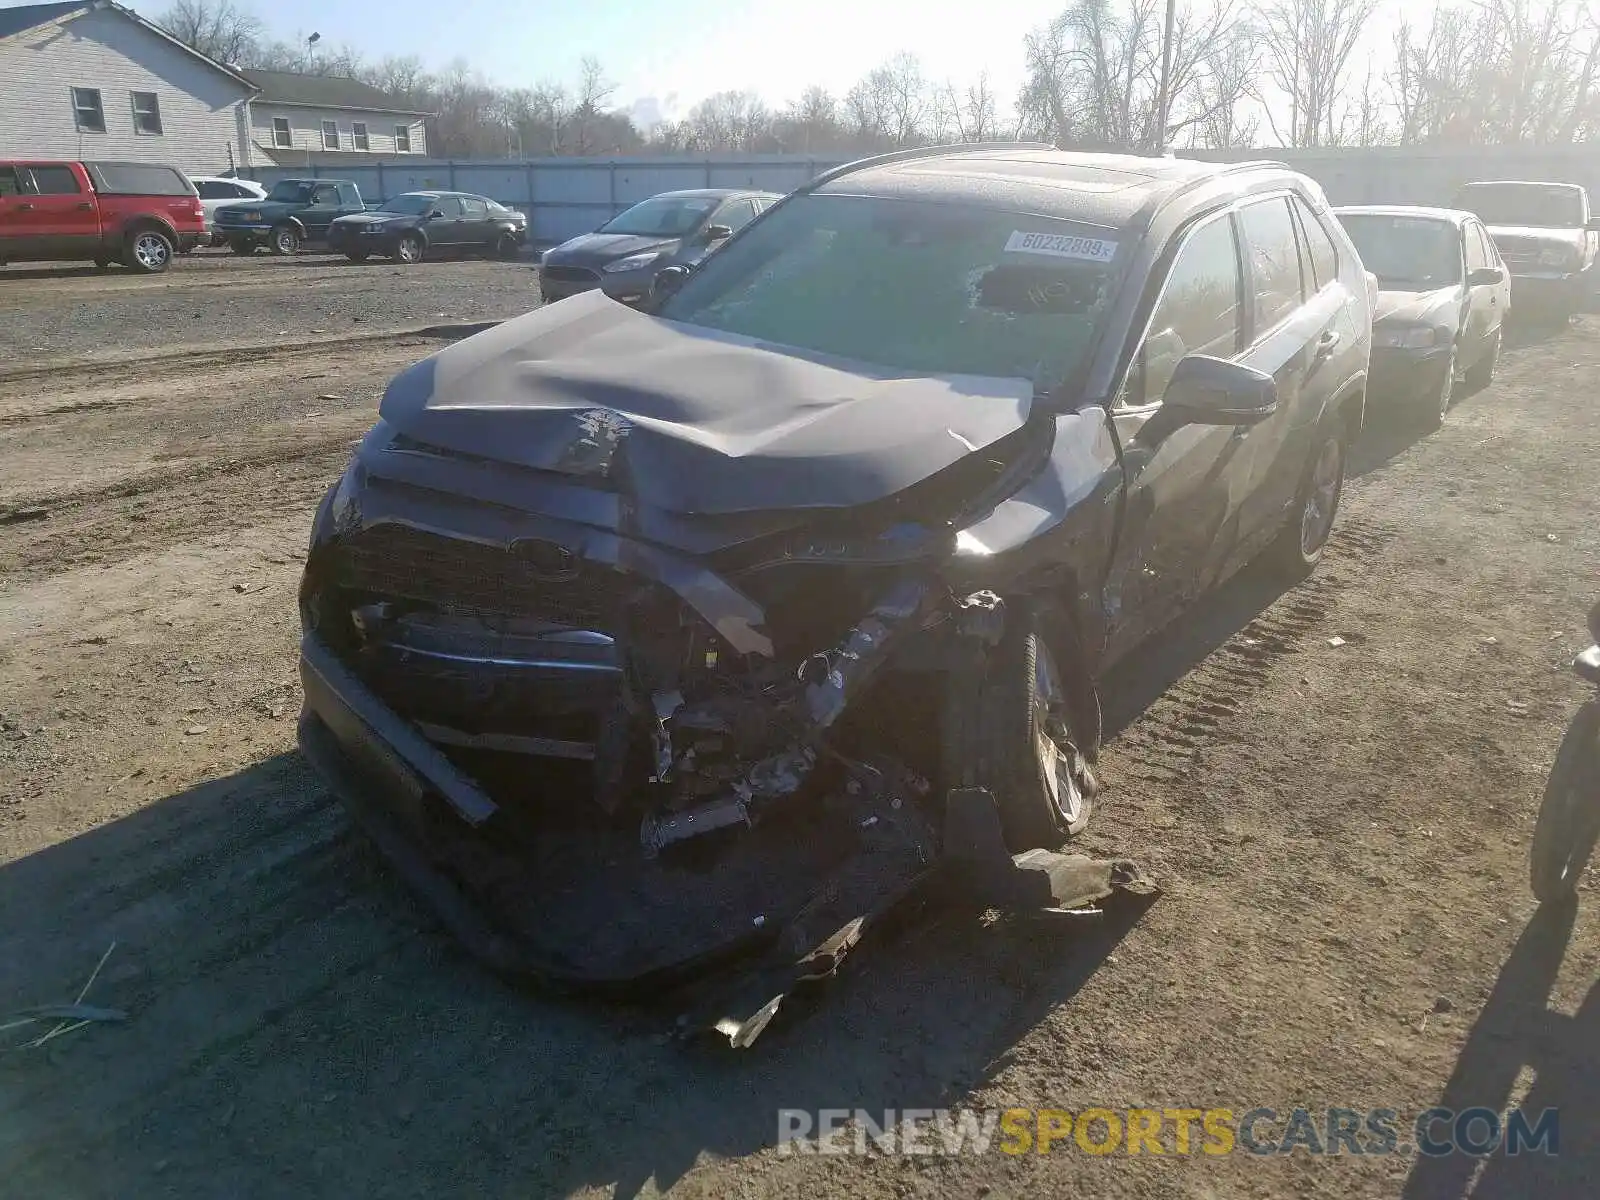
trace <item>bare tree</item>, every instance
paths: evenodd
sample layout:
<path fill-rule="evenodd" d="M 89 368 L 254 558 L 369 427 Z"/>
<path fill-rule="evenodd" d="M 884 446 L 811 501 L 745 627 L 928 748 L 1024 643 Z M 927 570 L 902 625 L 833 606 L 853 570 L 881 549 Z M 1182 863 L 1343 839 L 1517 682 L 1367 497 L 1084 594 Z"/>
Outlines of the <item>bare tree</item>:
<path fill-rule="evenodd" d="M 962 142 L 983 142 L 1001 138 L 996 96 L 990 85 L 987 72 L 981 72 L 975 81 L 959 93 L 955 83 L 947 83 L 944 92 L 946 102 L 953 118 L 957 134 Z"/>
<path fill-rule="evenodd" d="M 175 0 L 154 21 L 181 42 L 223 64 L 240 64 L 253 55 L 264 32 L 262 22 L 251 12 L 234 4 L 232 0 Z"/>
<path fill-rule="evenodd" d="M 1337 140 L 1347 65 L 1380 0 L 1274 0 L 1261 13 L 1267 79 L 1287 98 L 1290 107 L 1288 132 L 1284 140 L 1291 146 L 1319 146 Z"/>

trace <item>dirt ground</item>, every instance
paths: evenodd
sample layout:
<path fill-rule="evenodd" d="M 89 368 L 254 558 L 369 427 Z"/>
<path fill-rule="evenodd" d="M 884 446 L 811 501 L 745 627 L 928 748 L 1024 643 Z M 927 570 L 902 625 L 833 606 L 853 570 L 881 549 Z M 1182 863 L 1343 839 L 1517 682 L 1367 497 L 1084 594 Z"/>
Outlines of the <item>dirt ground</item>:
<path fill-rule="evenodd" d="M 295 590 L 314 500 L 340 468 L 390 374 L 440 343 L 418 335 L 359 336 L 321 314 L 363 312 L 362 333 L 519 312 L 529 301 L 525 266 L 430 263 L 392 282 L 390 268 L 268 261 L 181 265 L 157 282 L 40 272 L 0 283 L 0 553 L 0 1013 L 72 1000 L 112 944 L 88 999 L 130 1015 L 0 1056 L 0 1195 L 20 1197 L 685 1196 L 1592 1197 L 1600 1193 L 1600 894 L 1591 870 L 1576 914 L 1536 910 L 1526 886 L 1528 843 L 1546 769 L 1583 691 L 1565 670 L 1600 587 L 1599 324 L 1594 320 L 1508 350 L 1494 387 L 1462 399 L 1443 431 L 1424 439 L 1381 414 L 1361 446 L 1333 553 L 1310 582 L 1285 594 L 1248 571 L 1121 671 L 1107 689 L 1106 798 L 1084 845 L 1140 860 L 1165 889 L 1149 908 L 1071 926 L 947 917 L 856 963 L 805 1020 L 774 1028 L 747 1054 L 670 1044 L 661 1013 L 542 1000 L 495 981 L 462 956 L 391 878 L 295 752 Z M 777 1152 L 778 1109 L 1392 1108 L 1409 1117 L 1434 1104 L 1562 1109 L 1558 1157 L 1088 1155 L 1068 1140 L 1047 1155 L 792 1157 Z"/>

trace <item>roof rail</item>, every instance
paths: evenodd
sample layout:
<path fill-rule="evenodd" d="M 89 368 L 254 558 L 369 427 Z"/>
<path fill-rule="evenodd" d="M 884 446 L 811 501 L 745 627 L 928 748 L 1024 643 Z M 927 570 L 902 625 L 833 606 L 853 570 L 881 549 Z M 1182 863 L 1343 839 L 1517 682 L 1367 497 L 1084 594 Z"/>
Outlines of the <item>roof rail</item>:
<path fill-rule="evenodd" d="M 1049 143 L 1022 141 L 984 141 L 977 142 L 933 145 L 891 152 L 851 161 L 824 172 L 796 191 L 808 192 L 845 175 L 878 166 L 913 160 L 938 157 L 976 151 L 1009 150 L 1055 150 L 1059 148 Z"/>

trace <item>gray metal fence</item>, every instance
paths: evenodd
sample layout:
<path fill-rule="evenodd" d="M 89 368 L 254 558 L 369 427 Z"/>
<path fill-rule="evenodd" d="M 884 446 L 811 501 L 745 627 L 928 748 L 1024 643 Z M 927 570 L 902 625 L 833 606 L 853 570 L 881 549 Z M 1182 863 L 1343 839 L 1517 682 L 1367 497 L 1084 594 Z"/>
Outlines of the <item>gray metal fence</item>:
<path fill-rule="evenodd" d="M 278 179 L 317 175 L 355 180 L 367 201 L 379 201 L 406 191 L 436 187 L 483 194 L 529 214 L 531 240 L 551 244 L 593 229 L 631 204 L 662 191 L 698 187 L 750 187 L 786 193 L 842 160 L 828 157 L 769 155 L 763 156 L 695 158 L 679 157 L 552 158 L 527 160 L 445 161 L 400 158 L 356 166 L 273 167 L 247 172 L 269 186 Z M 1543 179 L 1580 183 L 1600 195 L 1600 144 L 1552 147 L 1490 147 L 1459 150 L 1374 148 L 1197 152 L 1195 156 L 1220 161 L 1271 157 L 1288 163 L 1319 181 L 1333 203 L 1377 203 L 1446 204 L 1463 181 L 1487 178 Z"/>

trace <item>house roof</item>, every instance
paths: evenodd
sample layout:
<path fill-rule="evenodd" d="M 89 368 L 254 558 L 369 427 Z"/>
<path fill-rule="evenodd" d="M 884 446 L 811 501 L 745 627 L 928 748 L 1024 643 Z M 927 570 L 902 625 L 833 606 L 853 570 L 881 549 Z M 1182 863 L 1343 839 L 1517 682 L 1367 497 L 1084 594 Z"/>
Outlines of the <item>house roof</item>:
<path fill-rule="evenodd" d="M 276 103 L 307 107 L 393 113 L 416 116 L 430 116 L 434 114 L 407 106 L 402 100 L 366 83 L 348 77 L 250 69 L 242 72 L 262 93 L 255 99 L 264 103 Z"/>
<path fill-rule="evenodd" d="M 78 0 L 74 2 L 38 4 L 0 8 L 0 41 L 15 36 L 42 25 L 93 10 L 110 10 L 137 24 L 233 80 L 249 91 L 255 91 L 255 85 L 239 72 L 187 45 L 167 31 L 112 0 Z"/>

